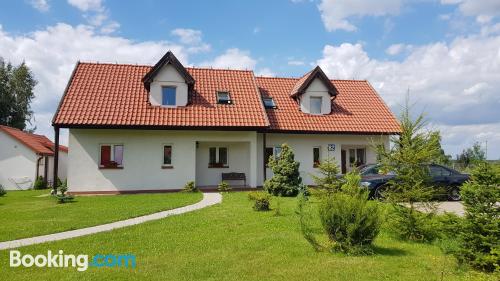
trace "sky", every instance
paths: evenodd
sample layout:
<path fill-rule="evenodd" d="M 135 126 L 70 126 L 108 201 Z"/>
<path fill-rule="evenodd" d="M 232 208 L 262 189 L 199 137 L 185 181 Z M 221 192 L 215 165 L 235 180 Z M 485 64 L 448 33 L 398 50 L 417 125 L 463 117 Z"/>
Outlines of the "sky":
<path fill-rule="evenodd" d="M 170 49 L 185 66 L 209 66 L 217 68 L 252 69 L 257 75 L 272 76 L 300 77 L 318 64 L 331 79 L 367 79 L 397 115 L 408 93 L 416 113 L 425 113 L 430 129 L 441 131 L 444 152 L 454 156 L 478 141 L 488 150 L 488 159 L 500 159 L 500 0 L 274 0 L 236 1 L 232 0 L 200 1 L 185 0 L 181 1 L 56 0 L 23 0 L 0 2 L 0 56 L 16 65 L 24 61 L 32 70 L 38 82 L 32 107 L 35 113 L 33 123 L 38 133 L 53 137 L 51 120 L 76 62 L 81 61 L 153 64 Z M 67 143 L 68 132 L 63 131 L 60 142 Z"/>

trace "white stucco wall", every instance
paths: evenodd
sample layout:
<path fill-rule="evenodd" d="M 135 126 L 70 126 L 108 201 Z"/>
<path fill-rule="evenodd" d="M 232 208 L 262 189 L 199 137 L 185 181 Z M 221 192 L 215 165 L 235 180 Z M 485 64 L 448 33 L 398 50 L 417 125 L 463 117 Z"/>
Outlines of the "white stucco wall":
<path fill-rule="evenodd" d="M 19 189 L 8 179 L 11 178 L 18 179 L 26 177 L 34 183 L 36 172 L 36 167 L 37 155 L 30 149 L 9 135 L 0 130 L 0 183 L 5 189 L 12 190 Z"/>
<path fill-rule="evenodd" d="M 310 113 L 310 97 L 322 97 L 322 101 L 321 114 L 329 114 L 331 111 L 331 97 L 325 85 L 317 78 L 309 85 L 309 86 L 305 92 L 300 96 L 300 103 L 301 111 L 305 113 Z"/>
<path fill-rule="evenodd" d="M 314 184 L 309 174 L 314 174 L 318 171 L 313 166 L 313 147 L 320 147 L 320 159 L 325 159 L 329 157 L 334 157 L 340 168 L 341 162 L 341 150 L 344 146 L 366 148 L 366 163 L 376 163 L 376 153 L 372 146 L 372 142 L 381 143 L 389 147 L 389 136 L 353 135 L 341 135 L 287 134 L 266 134 L 266 147 L 272 147 L 279 146 L 283 143 L 287 143 L 294 151 L 296 161 L 300 162 L 300 172 L 304 183 L 310 185 Z M 259 139 L 259 163 L 263 163 L 262 137 L 260 134 Z M 258 175 L 260 186 L 263 182 L 263 171 L 262 164 L 259 164 L 259 173 Z M 328 151 L 328 144 L 335 144 L 335 151 Z M 266 175 L 268 179 L 272 176 L 272 172 L 268 167 Z"/>
<path fill-rule="evenodd" d="M 206 153 L 202 152 L 205 143 L 213 143 L 230 144 L 228 153 L 230 168 L 223 171 L 238 171 L 247 167 L 247 184 L 253 186 L 257 185 L 257 132 L 182 131 L 140 130 L 99 130 L 69 129 L 69 155 L 68 178 L 69 191 L 96 191 L 141 190 L 176 189 L 182 188 L 188 181 L 200 180 L 199 185 L 208 185 L 219 183 L 221 169 L 208 168 L 208 147 Z M 99 159 L 100 144 L 124 144 L 123 169 L 99 169 L 98 165 Z M 172 145 L 172 163 L 173 169 L 162 169 L 163 144 Z M 248 154 L 238 158 L 238 151 L 242 152 L 244 146 L 248 147 Z M 215 177 L 216 170 L 219 170 L 219 176 Z M 196 149 L 196 142 L 200 143 Z M 232 151 L 232 145 L 236 151 Z M 197 154 L 197 150 L 202 149 Z"/>
<path fill-rule="evenodd" d="M 150 101 L 152 105 L 162 106 L 162 87 L 168 86 L 172 86 L 176 87 L 176 106 L 186 106 L 188 102 L 188 87 L 183 78 L 177 71 L 174 67 L 167 63 L 158 73 L 150 85 Z"/>
<path fill-rule="evenodd" d="M 58 176 L 63 182 L 67 177 L 68 153 L 64 152 L 65 151 L 60 151 L 59 154 L 58 172 Z M 53 156 L 49 156 L 49 162 L 48 177 L 53 183 L 53 174 L 54 162 L 54 158 Z M 44 167 L 43 165 L 44 161 L 42 160 L 39 168 L 40 170 L 39 175 L 43 176 L 44 172 Z"/>
<path fill-rule="evenodd" d="M 200 142 L 197 150 L 196 167 L 197 171 L 196 180 L 197 185 L 204 186 L 217 186 L 221 181 L 221 173 L 236 172 L 245 173 L 248 178 L 250 169 L 250 142 Z M 209 160 L 209 147 L 227 147 L 228 151 L 228 168 L 208 168 Z M 234 181 L 228 182 L 231 185 L 244 185 L 243 181 Z M 247 178 L 247 183 L 249 183 L 249 179 Z"/>

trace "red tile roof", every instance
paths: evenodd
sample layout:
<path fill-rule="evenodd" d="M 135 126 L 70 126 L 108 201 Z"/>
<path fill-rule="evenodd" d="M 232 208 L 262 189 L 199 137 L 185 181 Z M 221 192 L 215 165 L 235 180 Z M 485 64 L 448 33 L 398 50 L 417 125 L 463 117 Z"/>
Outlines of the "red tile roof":
<path fill-rule="evenodd" d="M 327 133 L 379 133 L 390 134 L 399 132 L 399 124 L 383 101 L 367 81 L 339 80 L 332 81 L 336 96 L 332 108 L 332 113 L 327 115 L 312 115 L 301 112 L 298 104 L 290 95 L 296 87 L 300 87 L 310 75 L 299 78 L 274 78 L 254 77 L 252 71 L 197 68 L 185 68 L 195 81 L 194 88 L 190 103 L 186 107 L 169 108 L 151 105 L 148 100 L 148 93 L 142 80 L 153 67 L 144 66 L 117 64 L 77 63 L 75 69 L 59 108 L 54 118 L 54 124 L 63 127 L 87 127 L 106 128 L 110 127 L 169 128 L 211 129 L 224 128 L 239 130 L 265 130 L 289 132 L 296 131 Z M 217 104 L 216 91 L 230 91 L 233 104 Z M 273 97 L 278 109 L 264 109 L 260 95 Z M 320 70 L 310 72 L 324 73 Z"/>
<path fill-rule="evenodd" d="M 16 128 L 0 125 L 0 131 L 2 131 L 14 138 L 25 145 L 36 153 L 44 155 L 49 155 L 49 156 L 54 154 L 54 143 L 46 137 L 42 135 L 34 134 L 22 131 Z M 68 147 L 60 145 L 60 151 L 68 152 Z"/>
<path fill-rule="evenodd" d="M 256 80 L 263 96 L 273 98 L 277 108 L 266 110 L 271 125 L 269 129 L 272 131 L 288 131 L 325 132 L 368 133 L 400 133 L 400 128 L 399 123 L 380 97 L 367 81 L 353 80 L 331 80 L 338 92 L 336 99 L 332 103 L 332 112 L 327 115 L 313 115 L 304 113 L 300 110 L 299 105 L 294 99 L 290 97 L 290 93 L 299 80 L 298 78 L 277 78 L 257 77 Z"/>
<path fill-rule="evenodd" d="M 141 79 L 151 70 L 151 66 L 144 66 L 113 64 L 79 63 L 76 67 L 73 77 L 54 120 L 56 124 L 61 126 L 88 125 L 186 127 L 267 127 L 268 123 L 252 71 L 197 68 L 186 68 L 189 73 L 196 81 L 190 104 L 186 107 L 168 108 L 150 105 L 148 98 L 148 93 Z M 233 104 L 217 104 L 216 97 L 216 92 L 222 90 L 230 92 Z"/>

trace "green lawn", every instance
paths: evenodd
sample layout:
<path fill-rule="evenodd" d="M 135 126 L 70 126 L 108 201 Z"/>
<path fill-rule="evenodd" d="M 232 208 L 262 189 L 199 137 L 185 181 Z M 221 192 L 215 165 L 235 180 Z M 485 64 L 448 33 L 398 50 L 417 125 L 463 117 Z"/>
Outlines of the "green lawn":
<path fill-rule="evenodd" d="M 396 241 L 384 232 L 376 241 L 376 254 L 371 256 L 349 257 L 340 254 L 316 253 L 300 234 L 295 207 L 295 199 L 281 199 L 282 216 L 273 216 L 273 212 L 254 212 L 245 192 L 224 194 L 224 203 L 197 211 L 108 232 L 69 240 L 20 248 L 22 253 L 34 255 L 52 250 L 75 254 L 87 254 L 91 257 L 96 254 L 123 254 L 128 253 L 136 255 L 137 265 L 136 269 L 124 268 L 90 268 L 82 273 L 73 268 L 9 268 L 8 251 L 0 251 L 0 280 L 215 280 L 309 280 L 486 280 L 498 280 L 498 276 L 488 275 L 457 268 L 453 258 L 443 255 L 437 247 L 431 245 Z"/>
<path fill-rule="evenodd" d="M 55 200 L 49 196 L 43 197 L 38 196 L 51 192 L 47 190 L 31 190 L 29 191 L 9 191 L 6 196 L 0 197 L 0 241 L 4 241 L 35 236 L 102 224 L 138 216 L 191 204 L 201 200 L 202 194 L 184 193 L 149 194 L 106 196 L 81 196 L 76 198 L 74 203 L 57 204 Z"/>

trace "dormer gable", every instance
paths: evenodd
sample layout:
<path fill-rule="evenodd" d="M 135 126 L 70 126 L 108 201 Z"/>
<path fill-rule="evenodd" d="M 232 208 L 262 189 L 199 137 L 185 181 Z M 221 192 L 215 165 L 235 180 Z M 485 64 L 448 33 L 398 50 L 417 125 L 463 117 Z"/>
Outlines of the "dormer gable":
<path fill-rule="evenodd" d="M 168 51 L 151 69 L 142 79 L 143 83 L 149 94 L 149 100 L 152 105 L 170 107 L 185 106 L 188 104 L 189 98 L 194 88 L 195 80 L 178 60 L 172 52 Z"/>
<path fill-rule="evenodd" d="M 310 114 L 322 115 L 330 113 L 333 100 L 336 98 L 337 90 L 319 66 L 318 66 L 306 74 L 298 80 L 289 95 L 296 100 L 299 104 L 302 112 Z"/>

